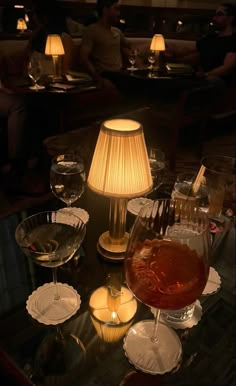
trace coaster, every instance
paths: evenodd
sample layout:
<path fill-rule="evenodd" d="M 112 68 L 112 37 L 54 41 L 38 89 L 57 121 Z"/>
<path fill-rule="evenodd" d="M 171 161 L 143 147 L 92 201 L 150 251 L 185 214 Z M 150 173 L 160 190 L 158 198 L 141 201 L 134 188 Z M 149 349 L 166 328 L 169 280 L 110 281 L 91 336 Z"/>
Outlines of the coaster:
<path fill-rule="evenodd" d="M 160 321 L 175 329 L 182 329 L 191 328 L 196 325 L 197 325 L 200 320 L 201 320 L 202 314 L 202 307 L 199 301 L 197 300 L 195 304 L 194 312 L 193 313 L 192 317 L 191 317 L 185 321 L 176 322 L 165 319 L 167 318 L 162 317 L 162 311 L 160 314 Z M 155 315 L 155 308 L 151 308 L 151 312 Z"/>
<path fill-rule="evenodd" d="M 81 208 L 73 207 L 64 207 L 66 208 L 59 209 L 58 212 L 63 213 L 70 213 L 80 218 L 85 224 L 87 223 L 89 219 L 89 215 L 87 211 Z"/>
<path fill-rule="evenodd" d="M 135 368 L 144 372 L 155 375 L 158 374 L 164 374 L 170 372 L 177 367 L 182 359 L 182 345 L 178 336 L 173 329 L 169 328 L 167 325 L 160 322 L 158 326 L 158 342 L 152 342 L 150 338 L 152 334 L 154 322 L 153 320 L 145 320 L 132 325 L 125 337 L 123 346 L 125 353 L 131 364 L 133 364 Z"/>
<path fill-rule="evenodd" d="M 147 198 L 139 197 L 140 198 L 136 198 L 129 201 L 127 206 L 127 210 L 131 213 L 135 215 L 139 215 L 138 214 L 141 208 L 145 205 L 150 204 L 150 206 L 153 202 L 153 200 Z"/>
<path fill-rule="evenodd" d="M 212 267 L 210 267 L 208 279 L 207 283 L 202 293 L 202 295 L 207 295 L 214 294 L 220 289 L 221 285 L 221 279 L 217 271 Z"/>
<path fill-rule="evenodd" d="M 28 298 L 26 304 L 26 308 L 29 314 L 35 319 L 39 322 L 48 325 L 56 325 L 62 323 L 66 320 L 70 318 L 79 310 L 81 302 L 80 296 L 74 288 L 64 283 L 57 283 L 57 291 L 60 297 L 60 300 L 54 300 L 55 290 L 55 284 L 51 282 L 37 288 Z"/>

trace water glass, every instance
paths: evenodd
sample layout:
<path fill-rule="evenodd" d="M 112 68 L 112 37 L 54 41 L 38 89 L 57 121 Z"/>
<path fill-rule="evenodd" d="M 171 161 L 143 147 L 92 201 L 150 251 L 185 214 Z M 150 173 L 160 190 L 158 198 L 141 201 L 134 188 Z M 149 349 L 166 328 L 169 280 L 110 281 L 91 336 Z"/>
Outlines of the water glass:
<path fill-rule="evenodd" d="M 204 175 L 206 179 L 206 184 L 208 191 L 209 205 L 209 209 L 208 214 L 212 217 L 220 218 L 222 213 L 222 209 L 226 209 L 231 208 L 236 202 L 236 159 L 231 157 L 224 156 L 218 155 L 210 155 L 202 158 L 202 165 L 206 168 Z"/>
<path fill-rule="evenodd" d="M 147 150 L 148 150 L 149 165 L 150 165 L 151 174 L 153 181 L 153 190 L 154 190 L 158 189 L 163 182 L 166 164 L 165 161 L 165 155 L 163 151 L 161 150 L 162 149 L 149 147 Z"/>
<path fill-rule="evenodd" d="M 198 171 L 192 171 L 188 172 L 181 173 L 177 176 L 172 193 L 172 198 L 179 201 L 184 201 L 188 200 L 188 202 L 198 206 L 207 213 L 209 204 L 208 199 L 208 192 L 205 181 L 205 178 L 202 179 L 200 186 L 197 192 L 193 192 L 192 188 Z"/>

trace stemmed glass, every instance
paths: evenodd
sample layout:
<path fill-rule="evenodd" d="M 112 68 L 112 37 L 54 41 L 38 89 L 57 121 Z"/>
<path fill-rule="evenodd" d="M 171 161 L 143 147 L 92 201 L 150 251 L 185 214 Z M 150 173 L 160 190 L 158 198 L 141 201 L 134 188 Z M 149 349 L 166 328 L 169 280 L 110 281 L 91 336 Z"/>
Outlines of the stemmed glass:
<path fill-rule="evenodd" d="M 136 368 L 151 374 L 164 373 L 170 371 L 179 364 L 182 354 L 182 347 L 179 339 L 175 332 L 168 326 L 158 321 L 161 310 L 167 310 L 180 309 L 193 303 L 201 294 L 207 282 L 209 270 L 209 265 L 208 261 L 210 244 L 209 227 L 207 215 L 196 207 L 170 199 L 161 199 L 153 202 L 152 206 L 144 207 L 137 217 L 131 232 L 125 259 L 125 272 L 127 285 L 137 299 L 148 306 L 156 309 L 155 321 L 147 320 L 136 323 L 127 333 L 124 344 L 126 355 Z"/>
<path fill-rule="evenodd" d="M 43 323 L 48 324 L 56 324 L 61 323 L 70 317 L 79 309 L 80 303 L 80 298 L 76 291 L 70 286 L 57 282 L 57 267 L 62 265 L 69 261 L 80 246 L 84 238 L 86 231 L 86 227 L 83 221 L 78 217 L 69 212 L 63 213 L 59 211 L 46 211 L 31 216 L 22 221 L 17 227 L 15 235 L 18 244 L 27 257 L 40 266 L 48 267 L 52 268 L 53 278 L 53 282 L 44 284 L 31 294 L 27 302 L 27 309 L 31 316 Z"/>
<path fill-rule="evenodd" d="M 148 77 L 152 78 L 154 75 L 154 66 L 156 59 L 155 53 L 152 51 L 151 51 L 148 56 L 148 61 L 150 65 L 148 68 L 149 70 Z"/>
<path fill-rule="evenodd" d="M 137 54 L 137 52 L 138 54 L 137 49 L 131 49 L 129 53 L 128 59 L 131 65 L 132 66 L 127 69 L 130 70 L 132 72 L 138 69 L 135 66 Z"/>
<path fill-rule="evenodd" d="M 31 90 L 35 90 L 36 91 L 44 89 L 45 87 L 37 83 L 40 78 L 42 69 L 40 60 L 36 56 L 32 56 L 28 64 L 28 74 L 29 76 L 32 80 L 33 81 L 33 85 L 31 86 L 30 87 Z"/>
<path fill-rule="evenodd" d="M 55 196 L 67 204 L 67 207 L 70 207 L 72 203 L 78 200 L 81 196 L 84 191 L 85 181 L 86 179 L 84 165 L 83 161 L 79 155 L 73 154 L 63 154 L 57 156 L 52 159 L 50 174 L 50 186 L 52 191 Z"/>

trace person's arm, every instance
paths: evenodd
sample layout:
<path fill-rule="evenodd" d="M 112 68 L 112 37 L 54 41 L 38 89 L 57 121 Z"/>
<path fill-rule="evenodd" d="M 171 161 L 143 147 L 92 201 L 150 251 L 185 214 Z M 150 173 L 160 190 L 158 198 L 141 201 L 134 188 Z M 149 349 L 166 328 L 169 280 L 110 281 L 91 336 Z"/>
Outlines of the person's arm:
<path fill-rule="evenodd" d="M 232 71 L 236 69 L 236 52 L 230 52 L 226 54 L 224 61 L 222 65 L 215 68 L 208 72 L 206 75 L 210 77 L 211 76 L 222 76 L 230 74 Z"/>
<path fill-rule="evenodd" d="M 176 57 L 176 61 L 177 63 L 181 63 L 188 64 L 192 66 L 196 66 L 199 65 L 200 61 L 200 56 L 198 51 L 197 50 L 193 50 L 193 51 L 188 53 L 188 54 L 182 56 Z"/>
<path fill-rule="evenodd" d="M 130 52 L 130 51 L 132 48 L 131 44 L 130 43 L 125 37 L 121 31 L 120 45 L 121 49 L 121 54 L 124 62 L 127 63 L 128 63 L 128 59 Z"/>
<path fill-rule="evenodd" d="M 183 63 L 195 66 L 199 65 L 200 59 L 200 57 L 199 52 L 197 48 L 197 43 L 194 47 L 190 48 L 186 48 L 183 50 L 179 51 L 173 47 L 174 48 L 169 47 L 167 43 L 167 45 L 164 54 L 166 60 L 172 61 L 176 63 Z"/>

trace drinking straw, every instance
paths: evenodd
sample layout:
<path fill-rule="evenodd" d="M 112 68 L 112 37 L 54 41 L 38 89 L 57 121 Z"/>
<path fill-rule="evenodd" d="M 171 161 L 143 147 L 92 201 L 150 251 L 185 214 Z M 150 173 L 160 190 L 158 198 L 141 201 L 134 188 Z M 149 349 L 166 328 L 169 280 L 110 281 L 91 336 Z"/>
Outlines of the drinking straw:
<path fill-rule="evenodd" d="M 205 172 L 206 167 L 202 165 L 199 170 L 194 182 L 193 181 L 192 187 L 192 191 L 193 193 L 197 193 L 199 189 L 201 184 L 202 178 Z"/>

